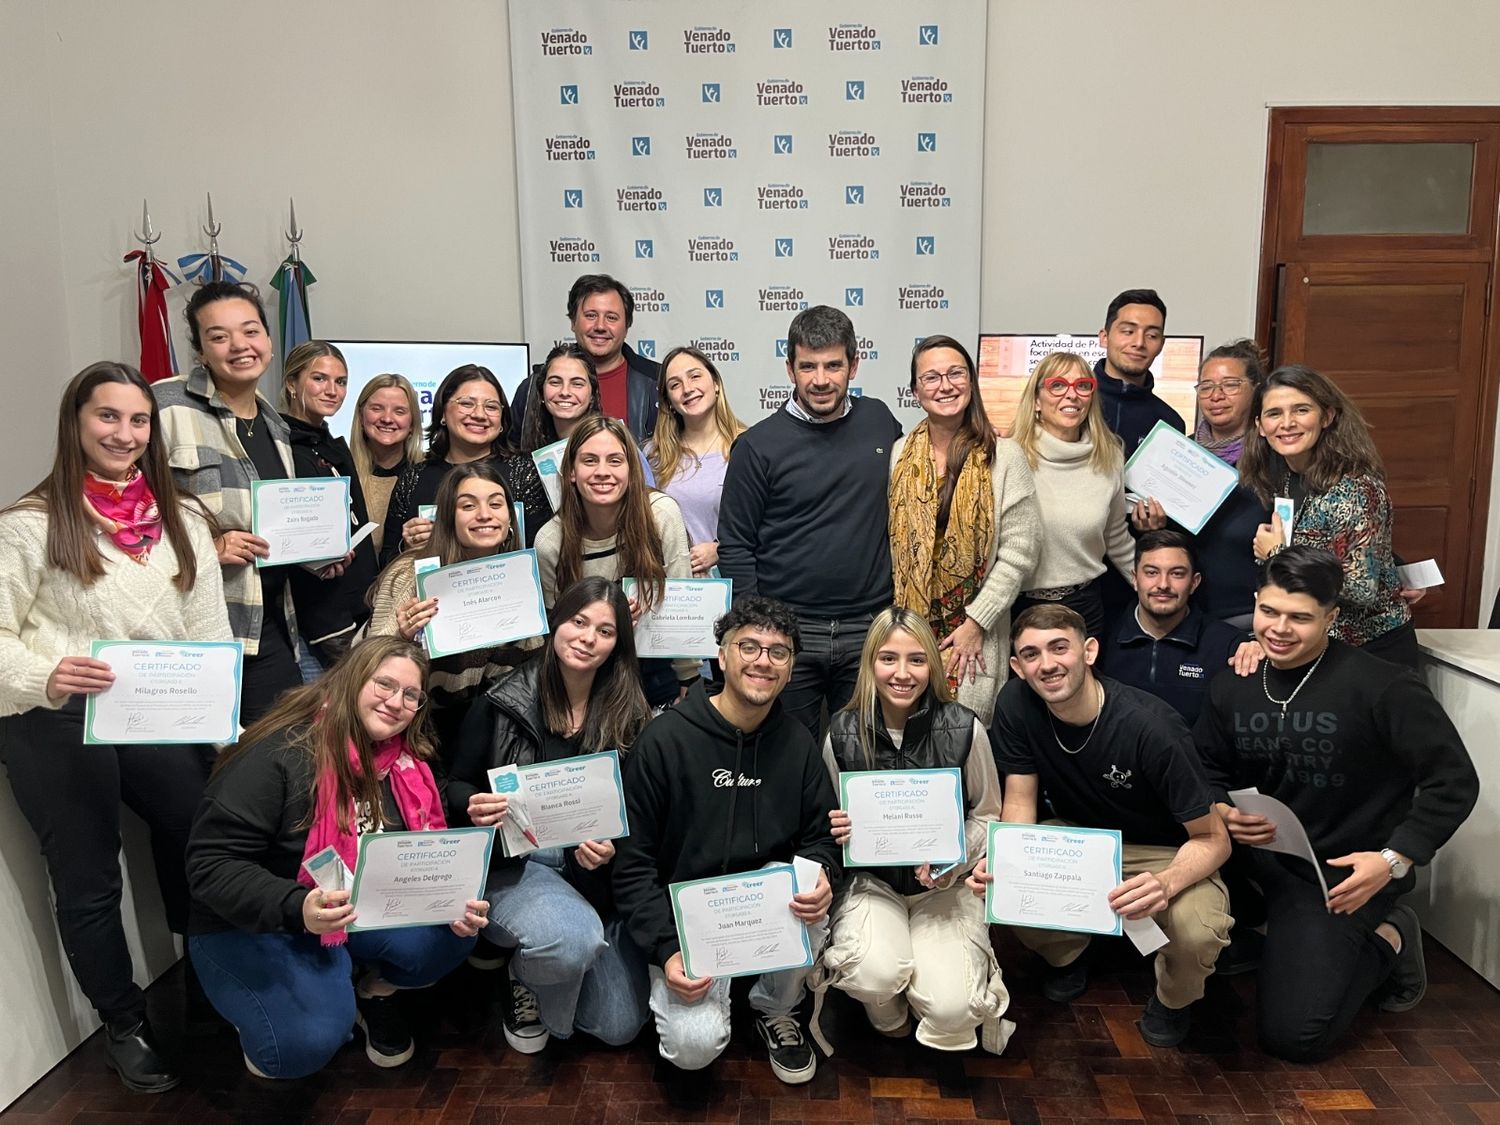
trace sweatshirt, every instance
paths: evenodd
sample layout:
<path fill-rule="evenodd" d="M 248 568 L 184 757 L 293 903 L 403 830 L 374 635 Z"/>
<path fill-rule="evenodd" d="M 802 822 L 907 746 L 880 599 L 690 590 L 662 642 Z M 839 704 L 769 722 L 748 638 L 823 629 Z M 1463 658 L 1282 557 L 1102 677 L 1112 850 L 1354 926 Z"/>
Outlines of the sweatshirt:
<path fill-rule="evenodd" d="M 1154 377 L 1148 370 L 1140 387 L 1108 375 L 1105 370 L 1105 359 L 1096 361 L 1094 373 L 1102 399 L 1101 406 L 1106 423 L 1123 440 L 1125 457 L 1129 458 L 1158 421 L 1163 421 L 1180 432 L 1186 432 L 1186 426 L 1180 414 L 1163 400 L 1154 394 Z"/>
<path fill-rule="evenodd" d="M 758 594 L 780 599 L 804 616 L 836 620 L 875 612 L 890 604 L 893 596 L 888 513 L 888 475 L 892 451 L 903 430 L 886 405 L 876 398 L 850 398 L 851 408 L 843 418 L 821 423 L 801 421 L 784 408 L 747 430 L 734 443 L 721 497 L 718 531 L 720 572 L 732 580 L 735 599 Z"/>
<path fill-rule="evenodd" d="M 835 795 L 813 736 L 775 701 L 760 728 L 742 732 L 719 714 L 701 682 L 693 684 L 684 701 L 647 724 L 633 751 L 634 764 L 623 780 L 631 835 L 618 842 L 614 870 L 615 902 L 635 943 L 659 967 L 680 949 L 668 887 L 675 882 L 755 870 L 770 862 L 789 862 L 797 854 L 822 864 L 835 885 L 840 873 L 840 851 L 832 841 L 828 815 L 836 806 Z"/>

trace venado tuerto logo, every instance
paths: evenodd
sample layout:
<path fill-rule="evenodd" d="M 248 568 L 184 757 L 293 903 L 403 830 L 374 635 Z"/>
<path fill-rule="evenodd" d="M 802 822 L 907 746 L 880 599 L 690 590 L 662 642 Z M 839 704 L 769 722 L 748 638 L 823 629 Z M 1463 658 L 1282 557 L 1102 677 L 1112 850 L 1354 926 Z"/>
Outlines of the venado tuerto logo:
<path fill-rule="evenodd" d="M 628 49 L 632 51 L 649 51 L 649 33 L 645 30 L 629 30 L 628 35 Z"/>
<path fill-rule="evenodd" d="M 835 158 L 850 158 L 879 157 L 880 147 L 874 134 L 860 130 L 839 130 L 828 134 L 828 156 Z"/>
<path fill-rule="evenodd" d="M 863 101 L 865 98 L 865 84 L 863 80 L 847 80 L 845 83 L 845 101 Z"/>
<path fill-rule="evenodd" d="M 898 309 L 903 311 L 926 310 L 946 310 L 949 306 L 949 301 L 943 288 L 935 284 L 926 283 L 897 286 Z"/>
<path fill-rule="evenodd" d="M 856 336 L 856 358 L 862 362 L 866 360 L 878 360 L 879 352 L 871 338 L 861 335 Z M 851 387 L 851 394 L 862 393 L 855 388 Z"/>
<path fill-rule="evenodd" d="M 591 55 L 594 51 L 586 33 L 574 28 L 558 28 L 540 32 L 542 57 L 547 57 Z"/>
<path fill-rule="evenodd" d="M 915 76 L 901 80 L 900 91 L 902 104 L 936 104 L 951 103 L 953 98 L 946 80 L 933 76 Z"/>
<path fill-rule="evenodd" d="M 847 307 L 863 307 L 864 303 L 864 289 L 861 287 L 845 287 L 844 305 Z"/>
<path fill-rule="evenodd" d="M 655 359 L 657 354 L 656 341 L 653 339 L 637 339 L 635 343 L 635 351 L 642 357 L 650 359 Z"/>
<path fill-rule="evenodd" d="M 699 132 L 685 137 L 685 150 L 688 160 L 731 160 L 737 158 L 737 149 L 732 137 L 721 132 Z"/>
<path fill-rule="evenodd" d="M 660 108 L 665 106 L 665 100 L 659 86 L 652 82 L 633 81 L 614 84 L 613 91 L 615 108 Z"/>
<path fill-rule="evenodd" d="M 757 292 L 759 312 L 799 312 L 809 307 L 805 292 L 800 287 L 779 285 L 761 288 Z M 780 341 L 783 349 L 776 351 L 778 356 L 785 356 L 784 341 Z"/>
<path fill-rule="evenodd" d="M 774 354 L 776 358 L 780 358 L 784 359 L 788 357 L 788 338 L 778 338 L 775 342 Z"/>
<path fill-rule="evenodd" d="M 544 139 L 544 148 L 546 160 L 550 162 L 559 162 L 592 160 L 596 158 L 596 151 L 588 138 L 579 134 L 557 134 Z"/>
<path fill-rule="evenodd" d="M 710 83 L 706 82 L 701 85 L 701 99 L 703 103 L 713 104 L 717 104 L 721 102 L 721 84 L 716 82 Z"/>
<path fill-rule="evenodd" d="M 634 257 L 638 259 L 654 259 L 654 243 L 652 239 L 636 239 L 635 244 Z"/>
<path fill-rule="evenodd" d="M 651 154 L 651 136 L 634 136 L 631 140 L 631 155 L 634 157 L 649 157 Z"/>
<path fill-rule="evenodd" d="M 790 49 L 793 45 L 793 32 L 791 28 L 775 28 L 772 32 L 772 43 L 773 49 Z"/>
<path fill-rule="evenodd" d="M 935 237 L 930 235 L 917 235 L 915 243 L 915 252 L 917 256 L 930 256 L 935 255 L 936 251 L 935 244 Z"/>
<path fill-rule="evenodd" d="M 724 291 L 721 289 L 707 289 L 705 292 L 705 307 L 709 309 L 720 310 L 725 307 L 724 296 Z"/>
<path fill-rule="evenodd" d="M 933 181 L 910 181 L 899 185 L 899 205 L 903 208 L 927 208 L 950 207 L 951 199 L 945 186 Z"/>
<path fill-rule="evenodd" d="M 584 193 L 582 189 L 564 189 L 563 196 L 563 203 L 564 209 L 582 209 L 584 206 Z"/>
<path fill-rule="evenodd" d="M 723 189 L 720 187 L 706 187 L 703 192 L 703 206 L 706 208 L 718 208 L 723 206 Z"/>
<path fill-rule="evenodd" d="M 918 46 L 936 46 L 939 42 L 939 24 L 920 25 L 918 31 Z"/>
<path fill-rule="evenodd" d="M 881 42 L 878 34 L 874 27 L 868 24 L 851 22 L 828 26 L 828 47 L 832 52 L 875 51 L 881 50 Z"/>
<path fill-rule="evenodd" d="M 689 55 L 710 55 L 735 53 L 736 45 L 730 33 L 725 28 L 714 26 L 700 26 L 683 30 L 684 52 Z"/>
<path fill-rule="evenodd" d="M 695 347 L 715 363 L 739 362 L 740 355 L 736 342 L 731 338 L 720 336 L 709 336 L 707 337 L 696 337 L 690 341 L 690 346 Z"/>
<path fill-rule="evenodd" d="M 774 183 L 756 186 L 757 209 L 765 211 L 798 210 L 808 209 L 808 198 L 804 189 L 797 185 L 788 183 Z"/>
<path fill-rule="evenodd" d="M 625 187 L 617 188 L 617 211 L 622 213 L 663 212 L 668 209 L 668 203 L 660 188 L 647 185 L 633 185 Z"/>
<path fill-rule="evenodd" d="M 763 107 L 780 106 L 798 106 L 808 104 L 808 99 L 803 84 L 792 79 L 777 78 L 756 82 L 756 104 Z"/>
<path fill-rule="evenodd" d="M 597 262 L 601 259 L 596 246 L 592 240 L 580 237 L 564 237 L 548 240 L 550 259 L 553 263 L 584 263 Z"/>
<path fill-rule="evenodd" d="M 879 259 L 880 253 L 875 239 L 871 236 L 863 234 L 841 235 L 827 237 L 829 260 L 841 261 L 860 260 L 870 261 Z"/>
<path fill-rule="evenodd" d="M 773 154 L 778 155 L 790 155 L 793 151 L 793 135 L 789 134 L 778 134 L 773 137 Z"/>
<path fill-rule="evenodd" d="M 670 303 L 666 294 L 663 290 L 653 287 L 632 287 L 630 291 L 634 301 L 636 313 L 667 313 L 671 311 Z M 636 346 L 637 350 L 641 350 L 642 341 L 637 341 Z"/>
<path fill-rule="evenodd" d="M 916 136 L 916 148 L 919 153 L 931 153 L 937 151 L 937 134 L 934 132 L 918 132 Z"/>
<path fill-rule="evenodd" d="M 863 185 L 846 185 L 845 190 L 845 204 L 853 206 L 863 205 L 865 200 L 865 190 Z"/>
<path fill-rule="evenodd" d="M 693 263 L 731 262 L 738 261 L 739 253 L 733 239 L 721 236 L 700 236 L 687 238 L 688 260 Z"/>
<path fill-rule="evenodd" d="M 790 258 L 794 256 L 794 239 L 790 238 L 774 238 L 774 258 Z"/>
<path fill-rule="evenodd" d="M 560 86 L 560 104 L 565 105 L 577 105 L 579 100 L 578 87 L 576 84 L 566 84 Z"/>

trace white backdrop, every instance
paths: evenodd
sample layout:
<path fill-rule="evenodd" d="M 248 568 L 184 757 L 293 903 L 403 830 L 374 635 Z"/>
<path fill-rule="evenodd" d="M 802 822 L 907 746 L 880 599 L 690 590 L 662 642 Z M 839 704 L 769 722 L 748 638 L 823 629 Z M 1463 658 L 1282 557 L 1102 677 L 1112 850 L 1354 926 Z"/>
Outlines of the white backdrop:
<path fill-rule="evenodd" d="M 525 322 L 536 353 L 568 333 L 563 308 L 570 283 L 583 272 L 610 272 L 631 288 L 637 302 L 631 345 L 658 359 L 676 344 L 695 343 L 720 366 L 737 412 L 750 423 L 784 403 L 789 387 L 784 364 L 787 325 L 800 308 L 825 303 L 848 311 L 860 338 L 859 386 L 917 417 L 906 383 L 913 340 L 940 331 L 972 344 L 978 333 L 985 10 L 982 0 L 916 7 L 905 0 L 869 0 L 848 8 L 773 0 L 704 4 L 697 0 L 509 0 Z M 856 22 L 809 15 L 813 7 L 859 14 Z"/>

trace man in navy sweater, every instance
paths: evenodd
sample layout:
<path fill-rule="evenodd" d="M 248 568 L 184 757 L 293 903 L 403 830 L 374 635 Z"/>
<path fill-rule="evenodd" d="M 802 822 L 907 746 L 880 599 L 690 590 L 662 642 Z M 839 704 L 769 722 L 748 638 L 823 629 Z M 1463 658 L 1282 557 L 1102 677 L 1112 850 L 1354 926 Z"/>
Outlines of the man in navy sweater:
<path fill-rule="evenodd" d="M 1181 432 L 1187 432 L 1182 416 L 1154 393 L 1154 378 L 1149 368 L 1164 347 L 1166 306 L 1154 289 L 1129 289 L 1116 296 L 1108 305 L 1104 327 L 1099 334 L 1099 342 L 1107 351 L 1094 367 L 1105 421 L 1123 442 L 1127 459 L 1160 419 Z"/>
<path fill-rule="evenodd" d="M 788 604 L 796 612 L 803 643 L 782 701 L 785 708 L 817 736 L 823 711 L 839 710 L 852 695 L 863 641 L 874 614 L 890 604 L 893 597 L 887 500 L 890 454 L 902 428 L 883 401 L 848 393 L 858 368 L 857 340 L 852 322 L 843 312 L 825 305 L 801 311 L 789 325 L 787 369 L 794 389 L 785 406 L 744 433 L 734 444 L 725 477 L 718 527 L 720 572 L 733 581 L 734 597 L 771 596 Z"/>

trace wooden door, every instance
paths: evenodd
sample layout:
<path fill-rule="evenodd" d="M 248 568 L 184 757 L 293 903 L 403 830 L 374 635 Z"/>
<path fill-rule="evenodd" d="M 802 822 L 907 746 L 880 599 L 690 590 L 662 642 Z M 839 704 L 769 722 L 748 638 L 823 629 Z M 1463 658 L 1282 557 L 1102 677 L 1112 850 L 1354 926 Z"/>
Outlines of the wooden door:
<path fill-rule="evenodd" d="M 1302 362 L 1335 380 L 1365 414 L 1387 469 L 1395 517 L 1393 536 L 1396 552 L 1410 562 L 1435 557 L 1447 580 L 1416 607 L 1419 627 L 1472 627 L 1481 623 L 1480 588 L 1496 416 L 1496 374 L 1500 367 L 1494 287 L 1500 195 L 1500 107 L 1417 109 L 1319 107 L 1272 110 L 1257 333 L 1276 364 Z"/>

